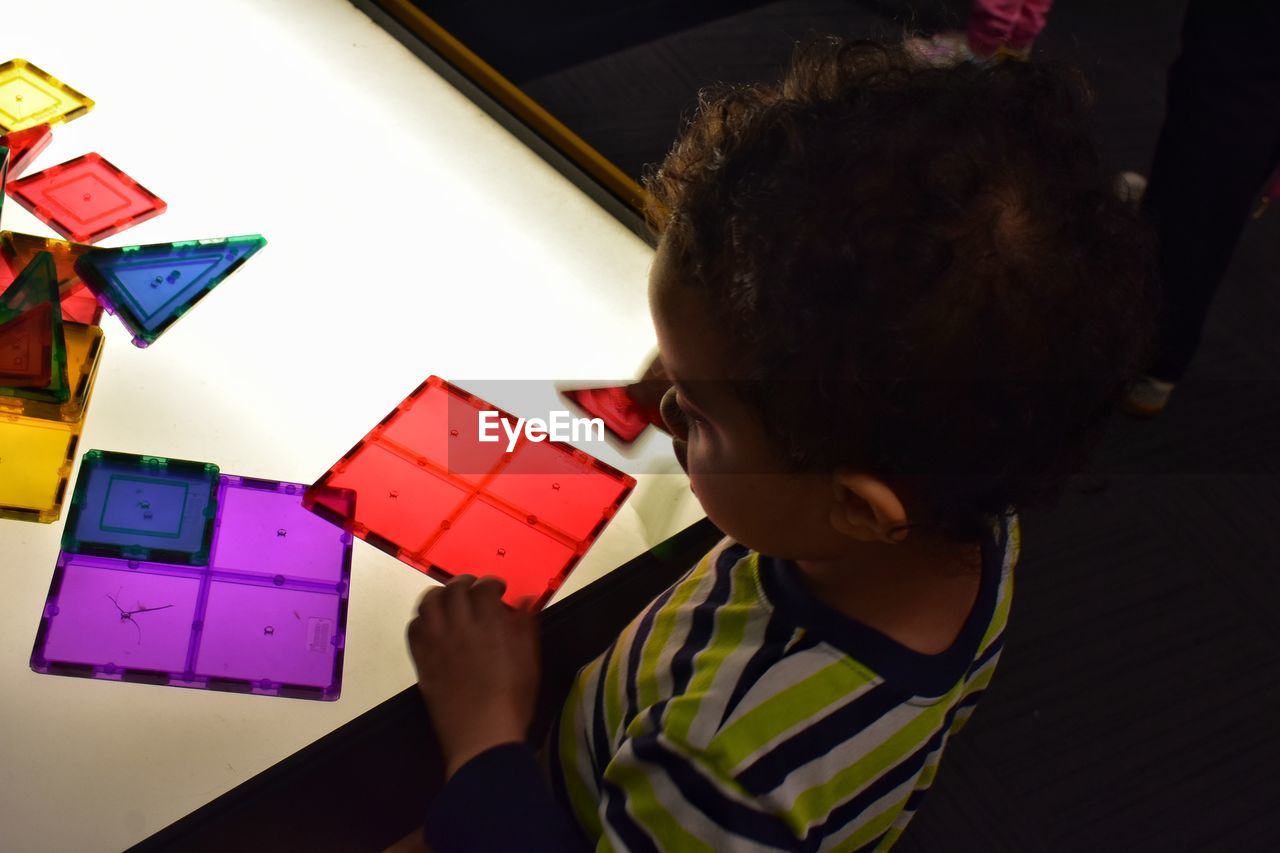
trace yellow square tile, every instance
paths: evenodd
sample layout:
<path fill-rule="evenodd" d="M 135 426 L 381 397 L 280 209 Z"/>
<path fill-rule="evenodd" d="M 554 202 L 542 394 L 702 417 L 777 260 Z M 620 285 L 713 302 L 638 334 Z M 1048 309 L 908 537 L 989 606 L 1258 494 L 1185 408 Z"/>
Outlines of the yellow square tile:
<path fill-rule="evenodd" d="M 49 523 L 59 519 L 79 437 L 78 430 L 65 423 L 0 414 L 0 517 Z"/>
<path fill-rule="evenodd" d="M 89 98 L 23 59 L 13 59 L 0 65 L 0 133 L 11 133 L 41 124 L 50 124 L 68 121 L 86 113 L 95 103 Z"/>

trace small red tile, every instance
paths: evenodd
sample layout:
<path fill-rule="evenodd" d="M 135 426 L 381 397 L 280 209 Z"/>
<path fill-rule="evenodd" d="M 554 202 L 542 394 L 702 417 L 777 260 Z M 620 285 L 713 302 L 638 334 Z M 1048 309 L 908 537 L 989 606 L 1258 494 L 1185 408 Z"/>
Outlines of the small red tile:
<path fill-rule="evenodd" d="M 52 142 L 52 131 L 48 125 L 41 124 L 24 130 L 12 132 L 0 137 L 0 147 L 9 148 L 9 163 L 7 181 L 13 181 L 19 178 L 25 170 L 34 160 Z"/>
<path fill-rule="evenodd" d="M 497 575 L 507 581 L 507 603 L 531 595 L 538 606 L 547 602 L 618 510 L 636 484 L 633 478 L 564 443 L 521 439 L 509 454 L 505 436 L 498 442 L 479 441 L 479 413 L 486 410 L 510 416 L 461 388 L 431 376 L 309 489 L 303 505 L 412 566 L 441 580 L 464 573 Z M 323 494 L 330 486 L 355 492 L 354 509 L 334 506 Z"/>
<path fill-rule="evenodd" d="M 67 239 L 82 243 L 93 243 L 162 213 L 167 208 L 167 204 L 96 153 L 90 153 L 8 184 L 8 192 L 16 201 Z"/>

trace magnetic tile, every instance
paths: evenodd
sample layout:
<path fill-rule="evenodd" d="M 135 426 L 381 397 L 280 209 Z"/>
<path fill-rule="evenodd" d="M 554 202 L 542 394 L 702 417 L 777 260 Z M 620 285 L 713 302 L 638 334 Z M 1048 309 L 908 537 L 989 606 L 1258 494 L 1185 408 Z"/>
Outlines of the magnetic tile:
<path fill-rule="evenodd" d="M 611 477 L 599 475 L 598 461 L 581 451 L 567 453 L 553 444 L 528 442 L 517 448 L 510 463 L 485 488 L 486 493 L 517 509 L 536 508 L 536 518 L 577 541 L 590 536 L 596 527 L 609 519 L 629 490 L 628 484 Z"/>
<path fill-rule="evenodd" d="M 59 519 L 79 435 L 65 424 L 0 413 L 0 518 L 5 518 L 48 523 Z"/>
<path fill-rule="evenodd" d="M 61 297 L 61 310 L 64 321 L 78 323 L 86 325 L 98 325 L 103 312 L 103 307 L 90 290 L 81 283 L 68 293 Z"/>
<path fill-rule="evenodd" d="M 429 385 L 422 394 L 407 405 L 403 404 L 381 432 L 380 441 L 394 443 L 410 455 L 423 457 L 446 470 L 450 474 L 470 482 L 478 482 L 503 463 L 507 437 L 500 427 L 496 430 L 500 441 L 490 443 L 479 441 L 479 415 L 486 407 L 513 421 L 510 416 L 469 394 L 452 394 L 442 386 Z M 448 428 L 439 428 L 443 422 Z"/>
<path fill-rule="evenodd" d="M 45 252 L 50 255 L 54 266 L 53 274 L 56 287 L 61 295 L 65 295 L 69 286 L 83 284 L 75 268 L 75 263 L 81 256 L 92 249 L 89 245 L 6 230 L 1 230 L 0 235 L 0 288 L 7 286 L 38 254 Z"/>
<path fill-rule="evenodd" d="M 48 252 L 52 257 L 63 319 L 91 325 L 98 322 L 102 309 L 75 270 L 75 261 L 89 250 L 90 246 L 58 239 L 7 231 L 0 231 L 0 290 L 9 285 L 39 252 Z"/>
<path fill-rule="evenodd" d="M 202 574 L 161 564 L 61 553 L 43 614 L 41 636 L 33 653 L 33 666 L 61 665 L 101 667 L 107 676 L 129 669 L 181 674 L 185 671 L 202 584 Z"/>
<path fill-rule="evenodd" d="M 47 387 L 51 380 L 52 356 L 52 318 L 53 306 L 46 304 L 35 307 L 0 325 L 0 387 Z"/>
<path fill-rule="evenodd" d="M 31 668 L 38 673 L 327 700 L 337 699 L 340 693 L 347 610 L 345 591 L 283 587 L 228 578 L 206 569 L 61 552 L 58 559 L 31 655 Z"/>
<path fill-rule="evenodd" d="M 214 571 L 253 573 L 281 580 L 297 580 L 334 585 L 344 583 L 349 576 L 352 536 L 339 527 L 306 510 L 301 503 L 306 486 L 299 484 L 222 475 L 220 481 L 210 567 Z M 353 508 L 354 495 L 349 492 L 330 494 L 329 499 L 349 510 Z"/>
<path fill-rule="evenodd" d="M 0 141 L 0 212 L 2 212 L 5 193 L 4 189 L 7 185 L 10 159 L 10 151 L 8 147 L 4 145 L 3 141 Z"/>
<path fill-rule="evenodd" d="M 58 289 L 55 264 L 50 252 L 35 252 L 12 279 L 0 287 L 0 320 L 8 319 L 20 313 L 45 303 L 58 304 Z"/>
<path fill-rule="evenodd" d="M 63 404 L 70 396 L 66 359 L 66 345 L 51 256 L 47 253 L 38 253 L 12 283 L 0 293 L 0 322 L 7 322 L 26 312 L 39 309 L 42 304 L 53 309 L 38 313 L 49 326 L 50 358 L 47 384 L 37 386 L 28 384 L 0 385 L 0 396 L 10 396 Z"/>
<path fill-rule="evenodd" d="M 91 450 L 84 454 L 62 539 L 62 548 L 69 552 L 180 564 L 204 565 L 208 562 L 214 523 L 218 477 L 217 465 L 203 463 Z"/>
<path fill-rule="evenodd" d="M 328 511 L 321 514 L 333 523 L 346 525 L 351 522 L 351 532 L 404 559 L 395 549 L 403 549 L 412 555 L 422 551 L 432 538 L 438 535 L 441 524 L 457 512 L 469 495 L 466 484 L 450 482 L 447 476 L 404 458 L 380 444 L 368 444 L 349 465 L 338 464 L 317 487 L 306 495 L 313 509 L 318 505 Z M 349 490 L 357 493 L 355 515 L 345 514 L 326 497 L 315 497 L 319 487 Z"/>
<path fill-rule="evenodd" d="M 457 573 L 493 573 L 508 580 L 507 602 L 532 594 L 539 606 L 548 600 L 635 486 L 632 478 L 565 444 L 522 440 L 513 453 L 506 453 L 506 439 L 496 444 L 478 442 L 477 413 L 488 409 L 510 416 L 464 390 L 433 376 L 421 385 L 307 491 L 304 505 L 416 568 L 444 581 Z M 347 514 L 317 491 L 322 488 L 343 488 L 356 492 L 354 512 Z M 510 466 L 520 463 L 519 474 L 509 475 Z M 524 453 L 531 444 L 540 449 Z"/>
<path fill-rule="evenodd" d="M 339 687 L 341 661 L 338 644 L 343 641 L 343 600 L 339 594 L 223 580 L 215 574 L 209 582 L 208 596 L 193 672 L 196 677 L 238 681 L 265 691 L 281 684 L 316 689 L 332 695 L 313 698 L 336 698 Z"/>
<path fill-rule="evenodd" d="M 606 428 L 623 442 L 632 443 L 649 425 L 662 424 L 656 409 L 643 407 L 632 398 L 626 387 L 620 386 L 567 390 L 561 394 L 591 416 L 600 418 Z"/>
<path fill-rule="evenodd" d="M 92 100 L 26 60 L 16 58 L 0 65 L 0 132 L 9 133 L 26 129 L 39 124 L 49 124 L 68 121 L 84 114 L 95 105 Z"/>
<path fill-rule="evenodd" d="M 92 250 L 81 257 L 76 264 L 77 272 L 108 310 L 117 316 L 132 334 L 134 345 L 144 347 L 155 341 L 159 335 L 267 242 L 259 234 L 240 237 Z"/>
<path fill-rule="evenodd" d="M 473 501 L 427 551 L 427 559 L 432 565 L 453 567 L 451 574 L 497 575 L 507 581 L 505 598 L 511 604 L 523 597 L 541 599 L 558 587 L 578 557 L 575 548 L 547 535 L 524 519 L 517 519 L 482 501 Z"/>
<path fill-rule="evenodd" d="M 32 418 L 62 422 L 76 432 L 81 432 L 101 361 L 104 339 L 103 331 L 95 326 L 66 322 L 63 326 L 66 343 L 69 397 L 63 404 L 17 397 L 0 396 L 0 412 Z"/>
<path fill-rule="evenodd" d="M 27 168 L 52 141 L 52 130 L 47 124 L 42 124 L 0 136 L 0 146 L 9 148 L 9 163 L 6 183 L 0 183 L 0 188 L 6 185 L 8 180 L 14 180 L 21 176 Z"/>
<path fill-rule="evenodd" d="M 83 243 L 94 243 L 166 211 L 167 204 L 95 152 L 90 153 L 8 183 L 7 191 L 16 201 L 67 239 Z"/>

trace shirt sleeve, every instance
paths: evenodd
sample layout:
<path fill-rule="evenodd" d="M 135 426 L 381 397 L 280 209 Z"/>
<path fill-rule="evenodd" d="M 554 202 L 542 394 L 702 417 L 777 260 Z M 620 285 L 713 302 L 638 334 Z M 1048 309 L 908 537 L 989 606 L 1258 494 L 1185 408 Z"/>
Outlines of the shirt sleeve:
<path fill-rule="evenodd" d="M 474 757 L 454 773 L 431 803 L 424 826 L 424 838 L 435 853 L 484 853 L 488 851 L 573 852 L 590 850 L 589 846 L 570 815 L 555 798 L 530 746 L 524 743 L 510 743 L 493 747 Z"/>
<path fill-rule="evenodd" d="M 749 793 L 705 756 L 658 731 L 625 740 L 605 770 L 600 815 L 603 833 L 598 850 L 732 850 L 737 851 L 794 850 L 801 841 L 780 814 Z"/>

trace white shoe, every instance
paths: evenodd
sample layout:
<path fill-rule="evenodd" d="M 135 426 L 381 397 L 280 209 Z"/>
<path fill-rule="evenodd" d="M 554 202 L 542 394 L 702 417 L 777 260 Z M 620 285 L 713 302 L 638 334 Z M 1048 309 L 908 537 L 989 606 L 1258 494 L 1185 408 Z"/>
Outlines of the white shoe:
<path fill-rule="evenodd" d="M 1113 184 L 1113 189 L 1116 195 L 1120 200 L 1136 207 L 1140 204 L 1147 187 L 1148 182 L 1146 177 L 1138 173 L 1130 171 L 1126 171 L 1117 175 Z"/>
<path fill-rule="evenodd" d="M 1120 407 L 1125 413 L 1138 418 L 1151 418 L 1161 413 L 1167 405 L 1176 384 L 1148 376 L 1143 376 L 1130 385 L 1122 399 Z"/>

